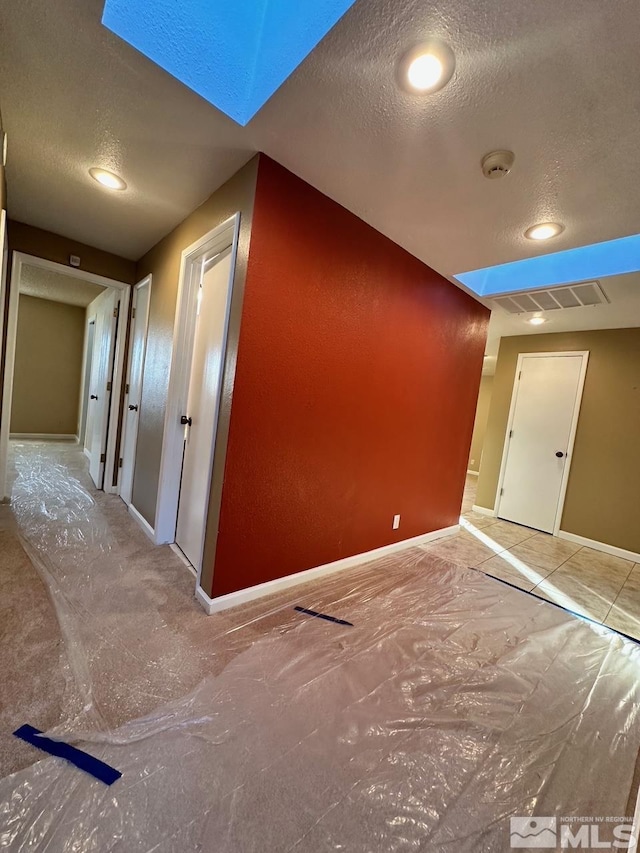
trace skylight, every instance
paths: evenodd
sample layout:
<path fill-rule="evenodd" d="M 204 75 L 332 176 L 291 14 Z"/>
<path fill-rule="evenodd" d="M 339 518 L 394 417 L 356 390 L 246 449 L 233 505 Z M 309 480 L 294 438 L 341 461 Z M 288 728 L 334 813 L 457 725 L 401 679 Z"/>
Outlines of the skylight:
<path fill-rule="evenodd" d="M 491 296 L 504 293 L 543 288 L 640 271 L 640 234 L 534 257 L 454 275 L 456 279 L 480 296 Z"/>
<path fill-rule="evenodd" d="M 352 5 L 356 0 L 240 0 L 228 3 L 216 3 L 211 0 L 106 0 L 102 21 L 104 25 L 241 125 L 245 126 Z"/>

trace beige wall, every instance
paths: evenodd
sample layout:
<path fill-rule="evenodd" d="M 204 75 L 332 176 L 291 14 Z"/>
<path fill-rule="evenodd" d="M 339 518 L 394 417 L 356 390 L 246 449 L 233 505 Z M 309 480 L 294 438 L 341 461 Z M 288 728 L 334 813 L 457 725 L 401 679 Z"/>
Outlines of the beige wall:
<path fill-rule="evenodd" d="M 11 420 L 11 433 L 75 435 L 77 431 L 86 309 L 20 294 Z"/>
<path fill-rule="evenodd" d="M 494 508 L 508 416 L 518 354 L 528 352 L 589 351 L 589 360 L 561 527 L 565 531 L 638 553 L 640 547 L 640 328 L 502 338 L 498 357 L 476 501 L 479 506 Z"/>
<path fill-rule="evenodd" d="M 481 461 L 490 406 L 493 383 L 493 376 L 483 375 L 481 381 L 475 418 L 468 469 L 472 471 L 479 471 Z"/>
<path fill-rule="evenodd" d="M 241 296 L 246 273 L 257 172 L 257 155 L 182 223 L 146 254 L 138 263 L 136 281 L 151 273 L 153 277 L 139 425 L 139 431 L 133 490 L 133 505 L 153 527 L 154 526 L 169 373 L 181 256 L 183 250 L 240 210 L 242 218 L 231 320 L 231 329 L 241 313 L 241 302 L 235 296 Z M 218 435 L 225 436 L 228 403 L 232 389 L 225 385 Z M 229 340 L 229 347 L 232 351 L 234 342 Z"/>
<path fill-rule="evenodd" d="M 81 258 L 79 269 L 129 284 L 135 283 L 136 263 L 113 254 L 86 245 L 62 236 L 9 219 L 8 228 L 9 247 L 11 252 L 17 251 L 69 266 L 69 256 L 73 254 Z"/>

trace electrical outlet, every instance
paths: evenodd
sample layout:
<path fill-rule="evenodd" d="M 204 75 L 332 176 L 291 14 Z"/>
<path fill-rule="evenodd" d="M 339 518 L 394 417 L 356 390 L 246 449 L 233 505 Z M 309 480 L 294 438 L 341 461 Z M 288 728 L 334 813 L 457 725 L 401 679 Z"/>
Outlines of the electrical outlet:
<path fill-rule="evenodd" d="M 398 514 L 399 515 L 394 515 L 393 520 L 393 528 L 391 529 L 395 530 L 399 529 L 400 525 L 400 515 Z"/>
<path fill-rule="evenodd" d="M 470 459 L 470 465 L 473 471 L 473 466 L 475 465 L 475 461 L 474 459 Z"/>

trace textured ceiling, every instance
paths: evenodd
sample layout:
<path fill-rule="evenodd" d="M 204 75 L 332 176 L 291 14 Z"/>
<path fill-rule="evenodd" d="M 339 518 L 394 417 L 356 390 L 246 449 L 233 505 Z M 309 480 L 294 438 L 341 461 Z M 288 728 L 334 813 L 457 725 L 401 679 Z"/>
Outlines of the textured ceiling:
<path fill-rule="evenodd" d="M 23 263 L 19 290 L 21 294 L 82 307 L 89 305 L 105 288 L 95 284 L 52 271 L 29 265 Z"/>
<path fill-rule="evenodd" d="M 0 95 L 9 144 L 9 212 L 15 217 L 136 259 L 260 149 L 446 275 L 547 252 L 640 232 L 640 194 L 629 189 L 639 184 L 640 99 L 638 95 L 640 26 L 637 0 L 617 0 L 614 11 L 600 0 L 539 0 L 535 2 L 443 0 L 436 5 L 419 0 L 359 0 L 245 129 L 239 127 L 100 25 L 100 0 L 8 0 L 0 5 Z M 407 47 L 428 34 L 446 39 L 456 53 L 457 69 L 446 89 L 422 98 L 400 91 L 393 78 L 397 60 Z M 512 148 L 516 156 L 513 172 L 503 180 L 487 181 L 480 171 L 481 156 L 495 148 Z M 90 165 L 110 166 L 130 183 L 127 193 L 109 194 L 86 178 Z M 563 221 L 566 231 L 548 244 L 535 244 L 521 236 L 529 224 L 548 219 Z"/>
<path fill-rule="evenodd" d="M 106 0 L 102 21 L 106 26 L 241 125 L 247 123 L 354 2 L 354 0 L 312 0 L 306 3 L 295 0 L 268 0 L 245 2 L 209 4 L 196 0 Z"/>
<path fill-rule="evenodd" d="M 101 26 L 102 2 L 96 0 L 7 0 L 0 3 L 0 104 L 9 141 L 7 171 L 9 216 L 132 259 L 139 257 L 238 170 L 255 153 L 238 126 Z M 130 188 L 125 192 L 112 194 L 91 180 L 86 171 L 97 164 L 123 175 Z"/>
<path fill-rule="evenodd" d="M 637 0 L 617 0 L 614 11 L 600 0 L 537 0 L 533 2 L 451 0 L 425 4 L 424 0 L 372 0 L 357 4 L 263 110 L 252 125 L 267 152 L 446 275 L 640 231 L 640 194 L 629 190 L 640 182 L 640 99 L 637 86 L 640 75 L 640 17 Z M 394 62 L 407 45 L 429 33 L 446 39 L 456 53 L 456 74 L 445 89 L 427 98 L 405 94 L 393 83 Z M 484 153 L 501 147 L 515 151 L 514 169 L 506 178 L 490 181 L 482 176 L 480 162 Z M 564 222 L 566 231 L 545 246 L 525 239 L 522 232 L 531 224 L 549 219 Z"/>

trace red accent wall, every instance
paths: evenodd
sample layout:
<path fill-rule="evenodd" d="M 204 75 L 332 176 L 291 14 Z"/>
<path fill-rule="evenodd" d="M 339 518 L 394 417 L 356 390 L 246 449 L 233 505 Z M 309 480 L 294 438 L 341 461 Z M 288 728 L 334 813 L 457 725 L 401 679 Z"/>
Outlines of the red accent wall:
<path fill-rule="evenodd" d="M 368 225 L 265 156 L 260 160 L 234 392 L 212 595 L 218 596 L 458 523 L 478 391 L 489 312 L 484 307 Z M 401 514 L 401 529 L 392 531 L 392 515 Z"/>

